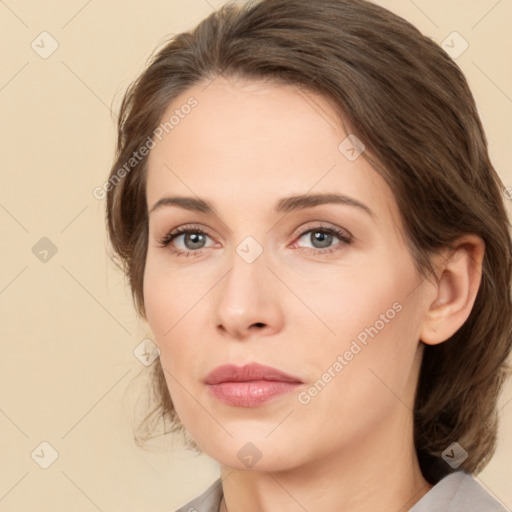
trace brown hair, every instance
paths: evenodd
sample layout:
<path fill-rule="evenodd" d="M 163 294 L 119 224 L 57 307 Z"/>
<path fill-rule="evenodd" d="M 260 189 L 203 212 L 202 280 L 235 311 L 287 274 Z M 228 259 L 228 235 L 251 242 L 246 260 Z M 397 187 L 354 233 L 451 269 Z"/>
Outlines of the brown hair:
<path fill-rule="evenodd" d="M 486 243 L 481 284 L 470 317 L 450 339 L 436 346 L 425 345 L 414 410 L 414 440 L 423 475 L 432 485 L 453 470 L 440 455 L 455 440 L 469 453 L 460 468 L 470 472 L 481 472 L 495 451 L 497 431 L 497 399 L 511 368 L 505 363 L 512 346 L 512 317 L 511 290 L 512 248 L 509 230 L 510 226 L 502 196 L 503 185 L 489 159 L 486 137 L 465 77 L 453 60 L 437 45 L 408 22 L 384 8 L 363 0 L 263 0 L 239 6 L 227 4 L 206 18 L 193 31 L 177 35 L 154 56 L 141 76 L 128 89 L 120 107 L 116 160 L 110 173 L 111 179 L 155 131 L 167 106 L 176 96 L 200 81 L 212 80 L 219 75 L 271 81 L 305 88 L 330 100 L 338 111 L 339 117 L 366 146 L 364 155 L 392 188 L 404 223 L 407 241 L 422 276 L 432 275 L 430 256 L 466 232 L 479 235 Z M 108 191 L 106 205 L 109 237 L 129 280 L 137 311 L 144 317 L 143 281 L 148 235 L 148 217 L 145 190 L 146 156 Z M 168 419 L 172 430 L 183 430 L 175 413 L 159 359 L 153 364 L 156 407 L 148 417 Z"/>

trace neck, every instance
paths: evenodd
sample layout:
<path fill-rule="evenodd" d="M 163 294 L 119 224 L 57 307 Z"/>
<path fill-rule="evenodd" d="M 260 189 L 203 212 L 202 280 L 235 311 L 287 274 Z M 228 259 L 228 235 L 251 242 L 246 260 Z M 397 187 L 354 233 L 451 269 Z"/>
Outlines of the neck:
<path fill-rule="evenodd" d="M 224 497 L 220 512 L 233 512 L 241 510 L 245 512 L 303 512 L 307 510 L 321 510 L 325 512 L 366 512 L 373 509 L 382 512 L 406 512 L 432 487 L 424 478 L 420 470 L 414 447 L 411 424 L 399 426 L 392 420 L 387 427 L 380 429 L 370 442 L 366 439 L 343 446 L 316 460 L 300 466 L 278 471 L 247 471 L 221 466 Z"/>

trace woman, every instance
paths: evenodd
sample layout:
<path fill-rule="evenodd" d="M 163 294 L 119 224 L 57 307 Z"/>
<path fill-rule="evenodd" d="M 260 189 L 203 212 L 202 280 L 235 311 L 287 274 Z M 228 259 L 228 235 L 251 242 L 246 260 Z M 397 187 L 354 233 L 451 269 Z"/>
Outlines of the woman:
<path fill-rule="evenodd" d="M 221 463 L 221 479 L 179 511 L 458 511 L 505 511 L 470 475 L 483 470 L 495 448 L 497 424 L 496 401 L 510 369 L 505 362 L 511 350 L 511 239 L 501 192 L 502 184 L 489 159 L 486 138 L 470 91 L 462 73 L 443 50 L 404 20 L 377 5 L 361 0 L 264 0 L 240 6 L 227 5 L 207 18 L 192 32 L 178 35 L 161 50 L 124 97 L 119 118 L 117 157 L 108 183 L 107 210 L 109 236 L 128 276 L 139 314 L 148 322 L 161 355 L 154 374 L 162 413 L 199 449 Z"/>

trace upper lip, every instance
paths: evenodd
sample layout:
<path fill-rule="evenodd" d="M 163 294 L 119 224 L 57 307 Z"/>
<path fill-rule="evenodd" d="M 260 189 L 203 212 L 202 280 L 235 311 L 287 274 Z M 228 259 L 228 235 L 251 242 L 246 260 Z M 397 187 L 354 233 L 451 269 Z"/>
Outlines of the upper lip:
<path fill-rule="evenodd" d="M 209 373 L 205 379 L 205 384 L 218 384 L 224 382 L 245 382 L 263 380 L 297 383 L 303 383 L 300 379 L 275 368 L 256 363 L 252 363 L 241 367 L 233 364 L 226 364 L 217 367 Z"/>

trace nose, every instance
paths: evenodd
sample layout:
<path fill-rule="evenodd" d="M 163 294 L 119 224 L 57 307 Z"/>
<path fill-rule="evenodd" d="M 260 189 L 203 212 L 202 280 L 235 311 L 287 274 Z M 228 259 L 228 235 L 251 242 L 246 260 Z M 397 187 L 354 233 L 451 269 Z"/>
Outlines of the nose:
<path fill-rule="evenodd" d="M 283 328 L 284 320 L 281 284 L 275 275 L 275 268 L 272 272 L 267 266 L 268 260 L 265 251 L 255 260 L 249 263 L 234 250 L 231 260 L 231 268 L 218 287 L 215 302 L 215 313 L 217 321 L 217 328 L 223 336 L 230 336 L 238 340 L 245 340 L 253 336 L 265 336 L 277 333 Z"/>

